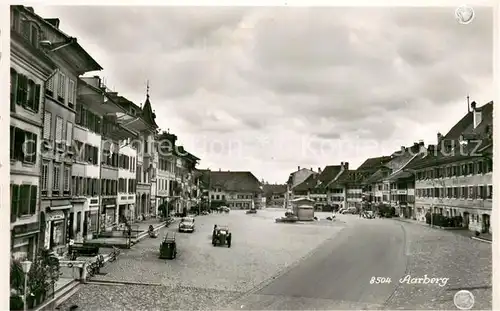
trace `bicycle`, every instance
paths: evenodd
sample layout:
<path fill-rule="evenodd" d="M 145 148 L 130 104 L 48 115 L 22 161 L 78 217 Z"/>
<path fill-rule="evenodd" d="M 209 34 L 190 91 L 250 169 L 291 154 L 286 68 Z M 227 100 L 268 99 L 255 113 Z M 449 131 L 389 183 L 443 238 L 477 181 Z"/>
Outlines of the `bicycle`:
<path fill-rule="evenodd" d="M 116 260 L 116 258 L 120 253 L 120 249 L 117 248 L 113 246 L 113 250 L 110 254 L 110 258 L 109 261 L 112 262 Z"/>

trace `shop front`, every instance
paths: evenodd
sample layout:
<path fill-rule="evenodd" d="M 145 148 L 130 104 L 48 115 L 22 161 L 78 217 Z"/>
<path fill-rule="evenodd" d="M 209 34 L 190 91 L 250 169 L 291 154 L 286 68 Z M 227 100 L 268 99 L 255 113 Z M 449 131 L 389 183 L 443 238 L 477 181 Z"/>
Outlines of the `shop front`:
<path fill-rule="evenodd" d="M 47 213 L 46 220 L 47 220 L 46 237 L 49 237 L 46 240 L 46 247 L 52 250 L 61 255 L 63 254 L 66 248 L 66 244 L 68 235 L 67 231 L 66 214 L 63 210 L 55 210 Z"/>
<path fill-rule="evenodd" d="M 33 260 L 36 251 L 37 245 L 37 239 L 39 232 L 39 222 L 31 223 L 20 225 L 15 226 L 11 231 L 11 252 L 12 256 L 16 259 L 22 260 L 24 259 Z"/>
<path fill-rule="evenodd" d="M 110 231 L 117 223 L 117 209 L 116 198 L 104 198 L 102 199 L 101 208 L 101 220 L 100 218 L 101 226 L 101 231 Z"/>

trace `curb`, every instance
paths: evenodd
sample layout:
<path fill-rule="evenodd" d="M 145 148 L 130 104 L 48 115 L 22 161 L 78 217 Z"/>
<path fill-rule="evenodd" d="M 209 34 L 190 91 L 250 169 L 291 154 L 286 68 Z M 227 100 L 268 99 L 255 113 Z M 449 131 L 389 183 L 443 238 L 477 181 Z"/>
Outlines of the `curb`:
<path fill-rule="evenodd" d="M 492 244 L 492 241 L 485 239 L 476 237 L 472 236 L 474 237 L 471 237 L 471 239 L 486 243 L 491 244 Z"/>

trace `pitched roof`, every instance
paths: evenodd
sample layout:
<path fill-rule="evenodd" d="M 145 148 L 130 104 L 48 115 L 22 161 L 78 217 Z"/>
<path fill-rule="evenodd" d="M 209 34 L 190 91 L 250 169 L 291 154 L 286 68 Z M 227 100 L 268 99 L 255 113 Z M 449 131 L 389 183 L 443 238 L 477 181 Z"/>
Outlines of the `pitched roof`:
<path fill-rule="evenodd" d="M 387 163 L 388 162 L 392 159 L 390 156 L 382 156 L 380 157 L 376 157 L 367 159 L 367 160 L 360 165 L 357 169 L 357 171 L 363 171 L 372 170 L 372 171 L 376 170 Z"/>
<path fill-rule="evenodd" d="M 294 193 L 296 191 L 307 191 L 313 188 L 318 185 L 319 179 L 317 178 L 318 174 L 316 173 L 317 174 L 312 174 L 308 177 L 301 183 L 295 186 L 293 189 Z"/>
<path fill-rule="evenodd" d="M 359 184 L 363 182 L 363 180 L 372 175 L 374 173 L 371 171 L 348 170 L 344 170 L 340 176 L 338 176 L 336 180 L 335 180 L 327 186 L 328 189 L 332 189 L 336 186 L 343 186 L 347 184 Z"/>
<path fill-rule="evenodd" d="M 247 171 L 210 171 L 210 187 L 222 187 L 225 191 L 242 192 L 260 192 L 262 191 L 260 182 L 251 172 Z"/>
<path fill-rule="evenodd" d="M 476 108 L 476 111 L 481 111 L 482 118 L 480 124 L 474 129 L 473 111 L 468 113 L 452 127 L 452 128 L 443 138 L 450 148 L 444 145 L 434 146 L 428 146 L 426 154 L 419 156 L 406 167 L 409 169 L 419 169 L 447 163 L 451 163 L 474 157 L 489 156 L 489 147 L 493 142 L 492 138 L 493 114 L 493 102 L 489 102 L 481 107 Z M 478 149 L 478 143 L 472 140 L 465 145 L 460 146 L 460 140 L 467 137 L 474 139 L 479 139 L 481 145 Z"/>
<path fill-rule="evenodd" d="M 287 185 L 279 184 L 264 184 L 263 186 L 263 190 L 267 195 L 274 194 L 278 194 L 285 193 L 287 190 Z"/>
<path fill-rule="evenodd" d="M 376 183 L 381 181 L 389 175 L 390 171 L 388 168 L 381 168 L 371 175 L 367 176 L 362 182 L 364 184 L 371 184 Z"/>
<path fill-rule="evenodd" d="M 342 169 L 342 165 L 327 165 L 321 172 L 318 177 L 319 180 L 322 184 L 327 183 L 334 179 L 339 174 Z"/>

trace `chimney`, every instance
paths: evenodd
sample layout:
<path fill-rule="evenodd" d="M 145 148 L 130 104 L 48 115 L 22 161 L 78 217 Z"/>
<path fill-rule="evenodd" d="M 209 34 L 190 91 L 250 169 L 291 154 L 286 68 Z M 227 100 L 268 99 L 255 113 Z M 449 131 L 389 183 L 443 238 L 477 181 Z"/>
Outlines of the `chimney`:
<path fill-rule="evenodd" d="M 318 167 L 318 173 L 321 173 L 321 169 L 322 168 Z"/>
<path fill-rule="evenodd" d="M 482 112 L 480 109 L 476 108 L 476 103 L 473 101 L 471 104 L 473 115 L 473 120 L 474 130 L 482 121 Z"/>
<path fill-rule="evenodd" d="M 311 166 L 310 171 L 313 171 L 312 167 Z"/>
<path fill-rule="evenodd" d="M 344 170 L 348 170 L 349 168 L 349 163 L 347 162 L 341 162 L 341 166 Z"/>
<path fill-rule="evenodd" d="M 221 172 L 221 168 L 219 168 L 219 172 Z"/>
<path fill-rule="evenodd" d="M 421 146 L 425 146 L 424 141 L 423 140 L 419 140 L 418 144 Z"/>
<path fill-rule="evenodd" d="M 404 153 L 406 149 L 405 146 L 401 146 L 401 152 L 403 152 Z"/>
<path fill-rule="evenodd" d="M 300 166 L 298 166 L 297 171 L 300 171 L 301 167 L 300 169 Z"/>
<path fill-rule="evenodd" d="M 443 138 L 443 135 L 442 134 L 438 132 L 437 135 L 437 143 L 440 144 Z"/>
<path fill-rule="evenodd" d="M 428 145 L 427 151 L 432 153 L 433 152 L 436 150 L 435 145 L 430 145 L 432 144 Z"/>

